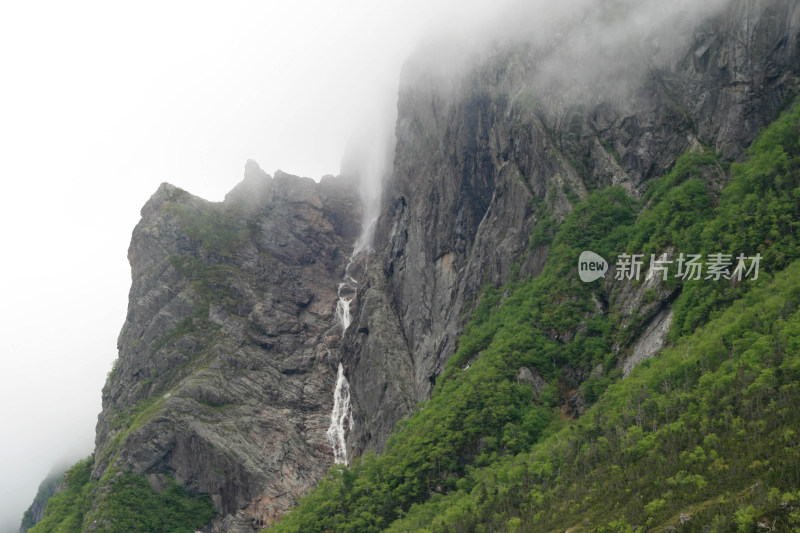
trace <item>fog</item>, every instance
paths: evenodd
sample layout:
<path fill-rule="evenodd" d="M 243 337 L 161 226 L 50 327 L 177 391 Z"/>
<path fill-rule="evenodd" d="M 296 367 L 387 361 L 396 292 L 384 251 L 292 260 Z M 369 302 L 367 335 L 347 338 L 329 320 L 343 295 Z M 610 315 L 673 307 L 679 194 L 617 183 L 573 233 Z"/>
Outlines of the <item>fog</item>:
<path fill-rule="evenodd" d="M 679 42 L 678 31 L 689 32 L 696 17 L 722 5 L 722 0 L 691 2 L 532 1 L 514 4 L 485 0 L 391 0 L 379 3 L 362 0 L 345 2 L 199 2 L 75 2 L 5 3 L 0 9 L 0 171 L 4 195 L 0 211 L 3 246 L 2 274 L 0 403 L 4 408 L 0 439 L 0 532 L 15 531 L 39 484 L 55 464 L 68 464 L 91 453 L 102 385 L 116 355 L 116 338 L 125 316 L 130 273 L 125 255 L 141 206 L 164 180 L 211 200 L 219 200 L 240 180 L 246 159 L 255 159 L 269 174 L 277 170 L 315 178 L 344 170 L 365 174 L 366 223 L 376 216 L 381 180 L 390 168 L 395 97 L 402 61 L 416 49 L 417 58 L 435 50 L 431 42 L 456 42 L 457 57 L 466 57 L 498 39 L 531 39 L 553 50 L 541 59 L 536 83 L 542 87 L 602 86 L 616 92 L 618 80 L 633 78 L 644 67 L 669 63 L 677 54 L 668 45 Z M 452 53 L 430 53 L 429 69 L 452 69 Z M 595 10 L 601 5 L 619 10 L 608 20 Z M 620 63 L 619 51 L 633 49 L 636 57 Z"/>
<path fill-rule="evenodd" d="M 548 41 L 537 43 L 542 51 L 533 74 L 532 85 L 540 94 L 545 94 L 561 103 L 580 103 L 601 100 L 613 100 L 622 106 L 650 70 L 670 68 L 682 58 L 700 22 L 717 13 L 730 4 L 730 0 L 674 0 L 667 2 L 660 0 L 576 0 L 582 15 L 576 19 L 568 1 L 546 16 L 538 19 L 539 32 L 534 32 Z M 528 34 L 521 25 L 515 29 L 515 35 Z"/>
<path fill-rule="evenodd" d="M 464 32 L 458 27 L 445 28 L 433 37 L 429 34 L 404 68 L 403 83 L 420 83 L 420 77 L 428 77 L 450 90 L 457 90 L 461 74 L 511 44 L 524 44 L 515 60 L 524 64 L 525 88 L 529 92 L 545 99 L 553 107 L 611 101 L 624 106 L 626 98 L 631 98 L 645 75 L 655 69 L 669 69 L 682 59 L 695 34 L 704 32 L 703 23 L 730 6 L 732 0 L 671 0 L 564 0 L 560 2 L 547 2 L 543 0 L 518 0 L 504 7 L 497 16 L 486 17 L 475 32 Z"/>

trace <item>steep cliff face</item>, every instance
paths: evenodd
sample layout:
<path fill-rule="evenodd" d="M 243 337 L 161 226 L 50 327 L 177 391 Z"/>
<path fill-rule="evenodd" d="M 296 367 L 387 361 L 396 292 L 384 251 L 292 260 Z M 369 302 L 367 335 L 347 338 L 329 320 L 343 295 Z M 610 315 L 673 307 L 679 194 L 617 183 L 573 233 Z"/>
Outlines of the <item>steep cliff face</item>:
<path fill-rule="evenodd" d="M 635 197 L 640 198 L 650 179 L 664 174 L 684 151 L 711 149 L 730 161 L 737 159 L 761 127 L 773 119 L 798 88 L 800 8 L 795 2 L 772 0 L 765 2 L 735 1 L 690 27 L 684 43 L 660 63 L 634 71 L 623 90 L 608 94 L 592 92 L 592 85 L 566 87 L 562 93 L 540 82 L 542 64 L 564 52 L 559 46 L 571 37 L 560 33 L 544 46 L 525 43 L 497 47 L 454 78 L 444 78 L 421 57 L 408 61 L 399 97 L 394 172 L 384 197 L 385 206 L 376 237 L 378 250 L 359 289 L 360 308 L 354 321 L 365 324 L 377 311 L 383 319 L 347 333 L 344 354 L 353 393 L 356 424 L 348 443 L 358 453 L 368 449 L 381 450 L 395 423 L 410 413 L 416 403 L 428 398 L 436 377 L 457 347 L 457 340 L 484 284 L 502 285 L 515 275 L 536 276 L 541 270 L 548 239 L 529 247 L 532 230 L 564 217 L 574 199 L 582 199 L 588 191 L 619 184 Z M 647 324 L 633 334 L 644 333 L 642 341 L 633 347 L 633 361 L 655 352 L 669 326 L 669 293 L 662 291 Z M 618 311 L 630 315 L 641 295 L 633 295 Z M 592 368 L 566 371 L 579 382 Z M 565 31 L 581 32 L 580 23 Z M 722 172 L 708 177 L 719 182 Z"/>
<path fill-rule="evenodd" d="M 103 391 L 103 409 L 98 422 L 93 478 L 118 470 L 148 474 L 151 484 L 164 486 L 167 474 L 192 491 L 210 495 L 219 514 L 209 531 L 254 531 L 281 514 L 320 477 L 332 463 L 333 456 L 324 435 L 329 422 L 337 364 L 329 360 L 328 349 L 340 336 L 335 324 L 336 285 L 360 229 L 360 207 L 353 181 L 326 176 L 320 183 L 279 173 L 272 178 L 248 161 L 244 180 L 219 205 L 207 202 L 164 183 L 142 209 L 142 219 L 134 231 L 129 253 L 133 280 L 127 317 L 118 341 L 120 356 Z"/>

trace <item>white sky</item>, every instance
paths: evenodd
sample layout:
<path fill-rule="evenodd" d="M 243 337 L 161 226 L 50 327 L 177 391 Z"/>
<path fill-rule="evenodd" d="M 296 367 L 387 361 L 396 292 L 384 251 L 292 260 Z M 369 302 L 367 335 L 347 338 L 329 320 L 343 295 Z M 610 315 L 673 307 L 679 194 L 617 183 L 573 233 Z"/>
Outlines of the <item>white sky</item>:
<path fill-rule="evenodd" d="M 245 160 L 252 157 L 270 174 L 276 169 L 316 178 L 338 170 L 345 143 L 373 103 L 395 94 L 400 65 L 429 27 L 444 23 L 466 27 L 497 2 L 489 0 L 408 0 L 328 2 L 319 1 L 137 2 L 3 2 L 0 6 L 0 238 L 0 295 L 0 406 L 0 532 L 15 531 L 40 482 L 57 461 L 72 461 L 91 453 L 103 382 L 116 354 L 116 338 L 125 316 L 130 273 L 126 257 L 130 234 L 139 217 L 139 209 L 163 180 L 206 198 L 219 201 L 241 178 Z"/>

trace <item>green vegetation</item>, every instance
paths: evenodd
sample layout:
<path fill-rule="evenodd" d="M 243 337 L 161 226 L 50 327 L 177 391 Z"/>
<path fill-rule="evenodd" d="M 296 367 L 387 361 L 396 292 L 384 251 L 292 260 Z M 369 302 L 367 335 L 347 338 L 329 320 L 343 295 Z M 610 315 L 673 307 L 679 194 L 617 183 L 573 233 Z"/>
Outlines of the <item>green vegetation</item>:
<path fill-rule="evenodd" d="M 730 182 L 722 193 L 719 207 L 702 229 L 702 253 L 713 252 L 753 255 L 761 253 L 763 272 L 776 273 L 800 256 L 797 231 L 800 223 L 800 137 L 797 132 L 800 121 L 800 105 L 795 104 L 759 136 L 750 148 L 746 162 L 732 165 Z M 730 285 L 720 284 L 693 283 L 687 285 L 684 295 L 676 304 L 675 324 L 673 330 L 675 336 L 690 333 L 699 324 L 711 317 L 726 304 L 742 294 L 751 285 L 746 283 Z"/>
<path fill-rule="evenodd" d="M 91 480 L 92 459 L 89 458 L 74 465 L 66 474 L 65 489 L 50 498 L 42 521 L 31 529 L 30 533 L 79 533 L 96 520 L 99 525 L 94 531 L 101 533 L 171 533 L 192 532 L 207 523 L 214 514 L 213 506 L 208 496 L 192 495 L 169 478 L 167 487 L 161 493 L 152 489 L 143 475 L 127 473 L 110 476 L 110 486 L 103 481 L 98 482 Z"/>
<path fill-rule="evenodd" d="M 118 431 L 113 437 L 114 445 L 107 448 L 108 453 L 116 454 L 119 450 L 121 443 L 135 430 L 140 427 L 163 407 L 164 402 L 163 397 L 154 395 L 140 401 L 128 409 L 122 412 L 116 412 L 109 422 L 110 432 Z"/>
<path fill-rule="evenodd" d="M 85 512 L 89 508 L 91 495 L 90 487 L 91 483 L 90 478 L 92 466 L 91 458 L 79 462 L 68 470 L 65 475 L 65 487 L 63 491 L 51 497 L 45 510 L 43 520 L 29 531 L 33 533 L 47 532 L 60 533 L 80 532 Z"/>
<path fill-rule="evenodd" d="M 547 266 L 538 278 L 486 289 L 430 401 L 400 425 L 381 456 L 367 455 L 348 468 L 336 468 L 276 527 L 276 531 L 550 531 L 578 525 L 587 531 L 628 531 L 677 526 L 680 512 L 693 516 L 683 531 L 755 531 L 757 521 L 767 521 L 783 532 L 800 526 L 800 458 L 796 433 L 800 395 L 800 266 L 796 233 L 800 209 L 800 105 L 796 104 L 758 138 L 744 163 L 730 166 L 730 182 L 720 196 L 713 187 L 728 171 L 713 154 L 685 154 L 668 174 L 654 183 L 640 207 L 616 187 L 593 193 L 559 224 L 553 223 L 532 238 L 532 245 L 552 241 Z M 606 295 L 603 283 L 581 284 L 574 272 L 579 251 L 590 249 L 609 259 L 618 253 L 662 253 L 668 246 L 685 253 L 762 254 L 759 281 L 668 281 L 675 294 L 672 346 L 656 359 L 642 363 L 630 377 L 621 381 L 612 345 L 629 337 L 637 322 L 625 329 L 614 311 L 615 292 Z M 603 362 L 606 372 L 581 384 L 585 398 L 595 406 L 576 423 L 557 409 L 572 391 L 563 368 L 590 368 Z M 531 387 L 516 380 L 520 366 L 535 368 L 547 382 L 538 399 Z M 594 299 L 609 302 L 608 312 L 598 312 Z"/>
<path fill-rule="evenodd" d="M 207 317 L 208 303 L 222 304 L 229 308 L 235 308 L 237 300 L 235 291 L 231 286 L 230 282 L 239 273 L 237 268 L 232 265 L 207 263 L 192 255 L 180 256 L 174 255 L 169 257 L 170 263 L 190 281 L 192 287 L 200 298 Z"/>
<path fill-rule="evenodd" d="M 545 214 L 534 229 L 529 239 L 530 247 L 534 248 L 538 246 L 550 244 L 554 236 L 556 223 L 554 217 L 550 214 Z"/>
<path fill-rule="evenodd" d="M 207 523 L 215 513 L 209 497 L 192 495 L 170 478 L 168 486 L 160 493 L 152 489 L 143 475 L 128 473 L 116 479 L 108 496 L 100 500 L 99 515 L 109 523 L 99 531 L 110 533 L 146 532 L 161 533 L 170 533 L 191 532 Z"/>
<path fill-rule="evenodd" d="M 244 243 L 246 236 L 246 231 L 240 222 L 234 219 L 233 215 L 225 210 L 222 206 L 211 204 L 188 206 L 184 204 L 172 202 L 166 205 L 166 210 L 177 217 L 188 237 L 199 242 L 206 250 L 223 255 L 231 255 Z"/>
<path fill-rule="evenodd" d="M 699 253 L 702 245 L 701 235 L 704 223 L 712 216 L 714 199 L 708 177 L 718 177 L 724 170 L 713 153 L 688 153 L 678 159 L 670 173 L 653 183 L 646 192 L 644 202 L 647 208 L 641 212 L 637 220 L 636 227 L 630 238 L 628 249 L 630 252 L 643 253 L 647 258 L 651 254 L 660 254 L 670 245 L 681 251 L 689 253 Z"/>
<path fill-rule="evenodd" d="M 757 522 L 775 523 L 779 532 L 800 526 L 800 452 L 797 429 L 800 418 L 795 407 L 800 400 L 800 262 L 795 262 L 773 280 L 732 305 L 724 314 L 637 369 L 629 378 L 615 382 L 588 413 L 523 454 L 503 457 L 488 467 L 472 471 L 468 490 L 459 490 L 411 508 L 405 517 L 391 526 L 388 531 L 514 531 L 510 524 L 518 523 L 523 531 L 552 531 L 588 523 L 585 531 L 632 531 L 633 524 L 660 531 L 668 525 L 676 526 L 679 512 L 693 516 L 685 531 L 702 531 L 703 525 L 713 525 L 710 531 L 731 531 L 743 523 L 746 531 L 754 530 Z"/>

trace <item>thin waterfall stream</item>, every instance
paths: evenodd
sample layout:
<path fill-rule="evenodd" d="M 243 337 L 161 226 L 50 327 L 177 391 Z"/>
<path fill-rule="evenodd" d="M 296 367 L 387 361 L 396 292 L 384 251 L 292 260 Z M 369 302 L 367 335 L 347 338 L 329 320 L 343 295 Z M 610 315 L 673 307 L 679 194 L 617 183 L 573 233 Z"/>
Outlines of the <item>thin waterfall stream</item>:
<path fill-rule="evenodd" d="M 393 157 L 394 141 L 394 126 L 396 115 L 396 103 L 393 97 L 385 100 L 368 115 L 369 119 L 360 129 L 360 133 L 351 140 L 350 153 L 343 164 L 343 174 L 349 173 L 358 176 L 362 210 L 361 217 L 361 230 L 355 242 L 341 282 L 338 286 L 335 316 L 341 331 L 340 338 L 343 342 L 346 331 L 351 323 L 351 306 L 358 304 L 356 296 L 359 281 L 352 276 L 354 271 L 359 278 L 364 271 L 364 262 L 372 248 L 374 235 L 380 212 L 383 181 Z M 349 465 L 346 442 L 347 434 L 353 430 L 354 423 L 352 413 L 350 385 L 345 375 L 345 368 L 341 362 L 340 350 L 331 421 L 326 434 L 328 442 L 332 448 L 336 464 Z"/>
<path fill-rule="evenodd" d="M 334 392 L 334 404 L 331 413 L 331 422 L 326 434 L 328 442 L 333 450 L 335 463 L 348 465 L 346 442 L 346 432 L 353 430 L 352 409 L 350 399 L 349 383 L 344 374 L 344 367 L 340 361 L 338 367 L 336 384 Z M 357 281 L 348 273 L 359 251 L 356 246 L 345 270 L 344 281 L 339 284 L 337 292 L 338 299 L 335 314 L 337 320 L 342 329 L 341 333 L 342 339 L 351 322 L 351 313 L 350 306 L 354 296 L 347 297 L 348 293 L 353 296 L 357 287 Z"/>

